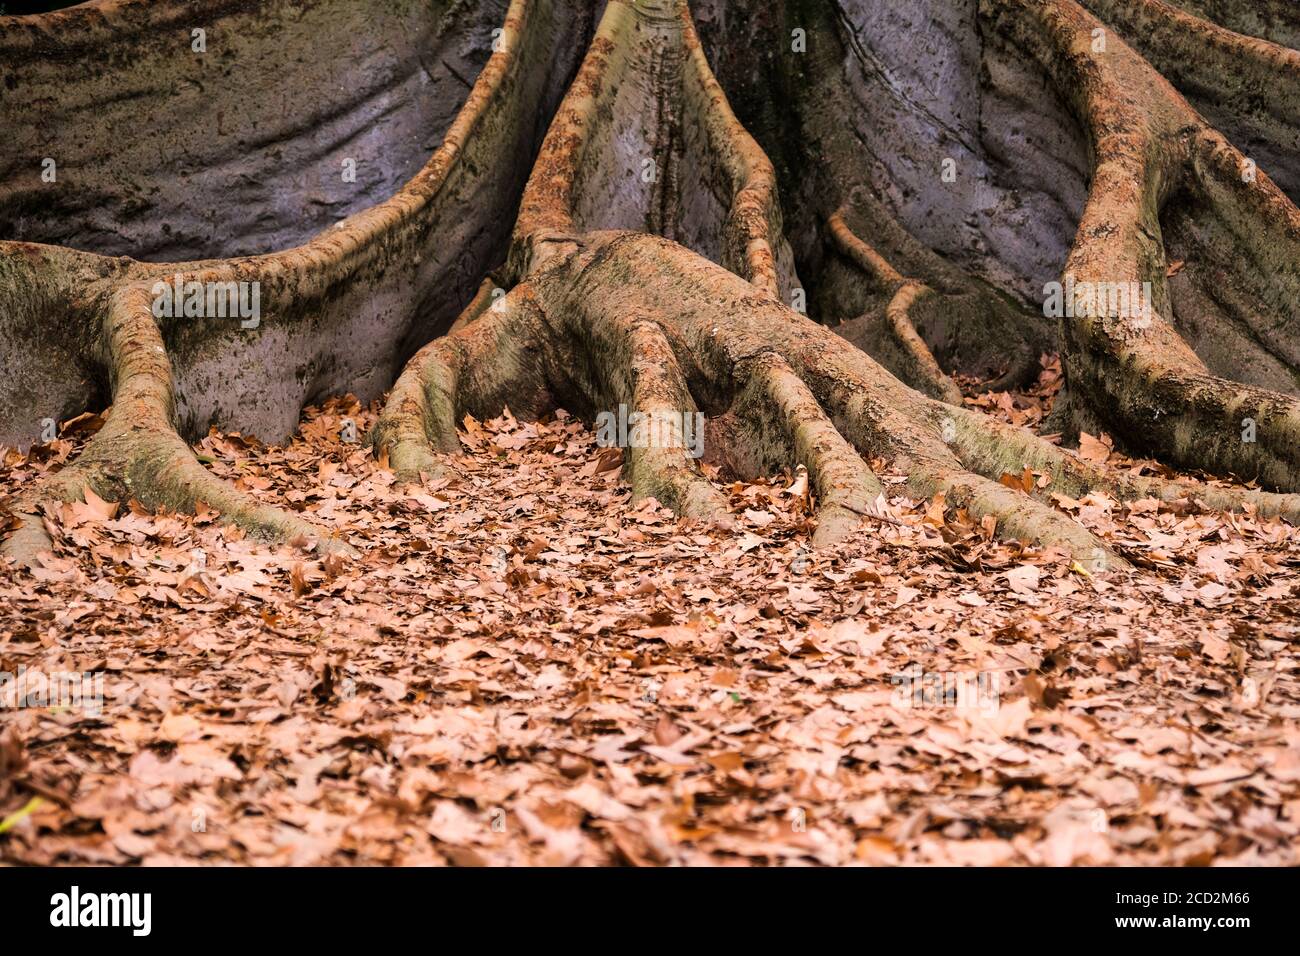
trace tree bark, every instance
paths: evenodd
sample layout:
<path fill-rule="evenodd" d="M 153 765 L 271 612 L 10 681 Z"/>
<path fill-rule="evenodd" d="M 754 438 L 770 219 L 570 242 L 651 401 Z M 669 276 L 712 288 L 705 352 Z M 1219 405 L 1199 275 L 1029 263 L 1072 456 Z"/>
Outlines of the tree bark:
<path fill-rule="evenodd" d="M 1300 519 L 1300 342 L 1293 305 L 1300 280 L 1296 166 L 1296 17 L 1284 6 L 1150 0 L 948 0 L 737 3 L 721 0 L 613 0 L 603 5 L 545 0 L 387 4 L 382 12 L 351 0 L 180 3 L 101 0 L 65 12 L 0 20 L 7 142 L 0 160 L 0 301 L 0 442 L 30 444 L 42 423 L 111 400 L 108 422 L 77 459 L 11 504 L 22 525 L 4 544 L 7 555 L 30 564 L 47 544 L 41 510 L 84 493 L 187 511 L 202 502 L 269 541 L 320 538 L 309 525 L 216 481 L 185 444 L 215 425 L 278 441 L 291 433 L 303 404 L 349 390 L 366 402 L 392 389 L 370 442 L 406 482 L 450 469 L 461 417 L 568 409 L 589 420 L 621 406 L 651 416 L 705 415 L 708 457 L 742 475 L 804 465 L 818 504 L 817 545 L 881 520 L 885 472 L 1036 545 L 1064 547 L 1089 568 L 1123 563 L 1049 501 L 998 482 L 1028 467 L 1049 478 L 1051 492 L 1179 499 Z M 1107 430 L 1130 450 L 1186 468 L 1258 481 L 1267 491 L 1120 474 L 962 406 L 958 372 L 1004 389 L 1027 381 L 1049 348 L 1061 351 L 1067 391 L 1058 416 L 1071 429 Z M 728 505 L 683 441 L 629 449 L 625 469 L 635 497 L 653 495 L 687 516 L 728 524 Z M 256 283 L 262 308 L 257 323 L 156 314 L 158 283 Z M 1044 301 L 1056 281 L 1066 288 L 1150 290 L 1150 310 L 1134 312 L 1111 299 L 1049 319 Z"/>

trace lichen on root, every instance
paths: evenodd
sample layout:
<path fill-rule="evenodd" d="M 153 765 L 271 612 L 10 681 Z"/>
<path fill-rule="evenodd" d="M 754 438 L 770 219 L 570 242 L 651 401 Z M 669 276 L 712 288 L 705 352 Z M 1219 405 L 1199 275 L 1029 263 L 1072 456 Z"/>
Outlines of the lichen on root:
<path fill-rule="evenodd" d="M 11 96 L 59 103 L 70 127 L 103 141 L 97 161 L 85 155 L 85 140 L 56 143 L 55 179 L 43 187 L 32 153 L 45 148 L 46 129 L 30 122 L 14 128 L 5 162 L 17 170 L 0 191 L 0 218 L 13 234 L 61 235 L 87 252 L 25 241 L 0 240 L 0 442 L 26 446 L 44 419 L 65 419 L 96 400 L 113 404 L 105 428 L 71 466 L 41 482 L 11 506 L 22 524 L 5 542 L 4 553 L 28 565 L 48 543 L 39 515 L 51 503 L 79 498 L 83 490 L 186 511 L 202 503 L 268 542 L 316 541 L 325 549 L 350 550 L 301 519 L 258 503 L 208 474 L 184 442 L 219 424 L 275 441 L 290 435 L 304 403 L 349 391 L 368 401 L 387 389 L 404 356 L 451 324 L 468 289 L 503 255 L 509 220 L 542 130 L 535 121 L 558 102 L 591 13 L 547 0 L 517 0 L 494 14 L 489 5 L 401 5 L 393 14 L 418 28 L 414 36 L 452 40 L 436 72 L 421 48 L 402 46 L 396 63 L 389 19 L 366 21 L 352 0 L 319 3 L 305 25 L 297 6 L 280 0 L 258 7 L 213 2 L 200 11 L 174 0 L 147 5 L 101 0 L 70 11 L 31 17 L 0 17 L 0 38 Z M 269 99 L 247 96 L 242 83 L 282 60 L 280 43 L 301 43 L 308 27 L 320 53 L 337 43 L 351 55 L 294 59 L 295 79 L 333 114 L 327 126 L 376 123 L 370 137 L 335 155 L 341 170 L 361 171 L 338 220 L 302 245 L 260 255 L 172 264 L 109 256 L 125 238 L 143 255 L 211 248 L 228 237 L 208 234 L 223 197 L 240 195 L 258 165 L 276 159 L 264 177 L 281 191 L 260 197 L 256 228 L 237 238 L 242 244 L 272 225 L 270 242 L 301 234 L 298 216 L 341 205 L 303 190 L 301 179 L 285 175 L 285 153 L 321 162 L 316 124 L 269 113 Z M 123 141 L 106 117 L 192 82 L 204 59 L 157 54 L 174 21 L 203 25 L 216 57 L 248 59 L 257 69 L 214 89 L 201 114 L 228 133 L 264 144 L 233 160 L 204 135 L 184 177 L 164 166 L 156 216 L 140 216 L 120 192 L 151 171 L 156 148 L 142 161 L 137 144 Z M 211 316 L 152 315 L 157 284 L 213 288 L 234 283 L 257 289 L 261 314 L 251 323 Z M 384 136 L 406 151 L 414 122 L 441 128 L 441 144 L 396 193 L 372 205 L 365 191 L 392 179 L 391 156 L 372 151 Z M 378 49 L 371 66 L 392 74 L 390 87 L 340 82 L 327 72 L 347 69 L 362 47 Z M 190 114 L 166 112 L 147 136 L 189 136 Z M 42 189 L 63 198 L 40 222 L 26 214 Z M 434 114 L 418 121 L 406 110 L 429 92 L 437 100 Z M 474 62 L 478 77 L 467 90 L 463 71 L 445 61 L 462 55 Z M 116 212 L 121 214 L 117 233 L 84 227 Z M 396 90 L 409 90 L 376 121 L 373 110 Z M 142 52 L 103 62 L 104 44 Z M 53 49 L 67 67 L 52 77 L 47 66 Z M 208 196 L 205 214 L 191 215 L 191 200 Z M 192 236 L 166 239 L 174 224 Z"/>
<path fill-rule="evenodd" d="M 492 40 L 481 4 L 437 6 L 436 38 L 464 30 L 466 48 L 487 53 L 472 84 L 447 62 L 447 75 L 414 52 L 396 73 L 401 89 L 416 69 L 457 94 L 437 101 L 448 123 L 432 159 L 389 199 L 365 206 L 297 248 L 169 266 L 20 242 L 0 243 L 0 303 L 9 306 L 0 345 L 12 366 L 34 335 L 43 361 L 75 372 L 42 399 L 21 401 L 5 427 L 111 394 L 109 421 L 76 460 L 25 495 L 7 552 L 29 563 L 42 545 L 41 503 L 94 493 L 183 511 L 203 503 L 267 540 L 310 540 L 313 527 L 224 485 L 204 470 L 184 441 L 215 423 L 283 439 L 304 401 L 348 390 L 369 401 L 395 381 L 368 441 L 403 483 L 450 475 L 462 417 L 569 410 L 590 421 L 616 412 L 680 425 L 625 450 L 625 475 L 635 498 L 653 496 L 688 517 L 728 525 L 731 511 L 679 423 L 705 416 L 708 462 L 744 474 L 805 469 L 817 510 L 817 546 L 888 521 L 883 472 L 1036 546 L 1064 548 L 1088 570 L 1124 563 L 1042 491 L 1201 502 L 1296 519 L 1300 423 L 1294 317 L 1300 213 L 1268 176 L 1242 177 L 1247 159 L 1096 14 L 1113 17 L 1126 36 L 1137 24 L 1101 0 L 983 0 L 977 5 L 917 0 L 944 28 L 931 44 L 925 19 L 851 0 L 814 8 L 788 0 L 749 22 L 711 65 L 701 36 L 729 18 L 725 0 L 609 0 L 596 24 L 596 3 L 513 0 Z M 964 407 L 956 373 L 981 374 L 997 389 L 1024 382 L 1053 336 L 1062 352 L 1067 394 L 1057 413 L 1072 429 L 1105 427 L 1122 445 L 1180 466 L 1259 481 L 1268 491 L 1125 475 Z M 184 281 L 258 283 L 265 313 L 253 331 L 151 315 L 150 287 L 176 274 Z M 1153 309 L 1143 315 L 1063 314 L 1053 330 L 1034 295 L 1063 274 L 1075 283 L 1150 285 Z M 91 101 L 149 84 L 127 59 L 77 85 Z M 17 78 L 38 85 L 43 74 L 31 58 L 45 32 L 23 28 Z M 1254 72 L 1292 60 L 1248 42 Z M 1046 479 L 1029 493 L 1000 480 L 1028 468 Z M 259 43 L 293 35 L 278 5 Z M 65 13 L 68 27 L 98 37 L 112 27 Z M 137 152 L 122 148 L 104 160 L 134 174 Z M 1143 15 L 1181 23 L 1159 0 L 1143 0 Z M 1190 44 L 1226 43 L 1219 28 L 1191 31 Z M 758 139 L 737 116 L 725 84 L 754 119 Z M 198 174 L 208 190 L 225 175 L 217 162 Z M 0 211 L 10 214 L 28 192 L 0 194 Z M 791 28 L 814 31 L 811 48 L 790 44 Z M 247 12 L 213 3 L 213 23 Z M 131 42 L 139 45 L 147 18 L 130 20 Z M 785 96 L 789 113 L 774 119 L 772 95 Z M 938 67 L 954 85 L 920 83 Z M 159 24 L 178 6 L 158 3 Z"/>
<path fill-rule="evenodd" d="M 888 294 L 884 314 L 895 341 L 911 362 L 911 381 L 931 394 L 928 399 L 905 387 L 868 358 L 774 301 L 769 284 L 733 264 L 733 270 L 759 289 L 748 289 L 699 258 L 713 250 L 652 241 L 642 235 L 603 231 L 596 197 L 607 198 L 612 175 L 601 166 L 627 147 L 628 136 L 611 104 L 617 90 L 655 88 L 649 65 L 639 77 L 634 24 L 626 9 L 612 4 L 591 51 L 552 128 L 526 194 L 511 256 L 535 319 L 551 333 L 530 367 L 537 380 L 531 391 L 580 409 L 604 408 L 627 393 L 602 387 L 605 380 L 642 367 L 637 355 L 610 345 L 616 330 L 630 322 L 655 346 L 667 375 L 684 368 L 699 401 L 712 409 L 717 457 L 755 468 L 806 465 L 821 507 L 817 544 L 830 543 L 871 515 L 882 487 L 865 462 L 877 459 L 906 474 L 916 493 L 941 493 L 976 516 L 994 518 L 1002 532 L 1039 544 L 1065 547 L 1088 567 L 1121 564 L 1101 543 L 1049 504 L 1009 488 L 998 479 L 1027 465 L 1051 477 L 1056 489 L 1080 495 L 1101 489 L 1124 500 L 1152 496 L 1168 500 L 1198 495 L 1218 508 L 1252 508 L 1295 519 L 1296 498 L 1246 490 L 1239 493 L 1187 483 L 1127 478 L 959 407 L 961 396 L 918 333 L 907 312 L 930 288 L 903 275 L 848 227 L 843 206 L 826 217 L 837 248 Z M 698 497 L 687 502 L 672 480 L 645 481 L 635 448 L 630 469 L 635 493 L 655 489 L 681 512 L 701 514 Z M 679 125 L 720 126 L 709 115 L 681 114 L 682 100 L 660 107 Z M 646 197 L 645 230 L 651 232 L 665 194 L 659 190 Z M 681 208 L 699 208 L 688 191 L 676 197 Z M 694 474 L 678 455 L 670 473 Z M 693 410 L 697 401 L 682 394 L 674 407 Z M 624 219 L 635 198 L 619 194 Z M 755 149 L 741 130 L 737 150 Z M 779 249 L 781 236 L 762 238 L 764 244 Z M 575 375 L 573 368 L 600 370 L 595 376 Z M 657 142 L 660 130 L 652 130 L 644 142 Z M 494 401 L 509 402 L 508 388 Z"/>
<path fill-rule="evenodd" d="M 217 510 L 228 521 L 265 540 L 298 543 L 324 554 L 356 555 L 347 543 L 328 535 L 289 512 L 263 504 L 208 472 L 176 431 L 174 392 L 170 364 L 151 310 L 152 296 L 146 286 L 131 286 L 116 294 L 109 306 L 104 331 L 105 362 L 113 369 L 114 401 L 103 426 L 71 464 L 35 483 L 17 501 L 12 509 L 22 524 L 4 543 L 4 557 L 31 567 L 52 544 L 40 514 L 53 503 L 81 500 L 87 489 L 109 502 L 137 501 L 148 508 L 192 512 L 204 505 Z"/>

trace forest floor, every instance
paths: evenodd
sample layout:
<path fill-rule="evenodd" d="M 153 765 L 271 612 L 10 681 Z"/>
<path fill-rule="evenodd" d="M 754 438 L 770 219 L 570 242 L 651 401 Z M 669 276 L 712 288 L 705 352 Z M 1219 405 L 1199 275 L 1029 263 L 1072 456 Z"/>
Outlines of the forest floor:
<path fill-rule="evenodd" d="M 57 547 L 34 574 L 0 570 L 0 676 L 25 674 L 29 695 L 0 709 L 0 863 L 499 864 L 1300 864 L 1300 539 L 1286 524 L 1146 501 L 1123 506 L 1099 495 L 1057 501 L 1134 566 L 1092 575 L 1063 555 L 999 543 L 982 527 L 932 501 L 889 500 L 896 523 L 874 523 L 830 551 L 810 551 L 807 495 L 798 476 L 718 484 L 729 492 L 739 531 L 684 525 L 652 501 L 631 508 L 614 452 L 574 420 L 468 422 L 459 478 L 401 491 L 364 446 L 339 440 L 347 417 L 364 433 L 375 413 L 343 399 L 306 412 L 298 438 L 284 448 L 213 432 L 198 447 L 218 475 L 347 536 L 365 551 L 360 560 L 318 559 L 306 546 L 267 551 L 205 513 L 153 515 L 130 503 L 69 504 L 47 516 Z M 0 462 L 0 498 L 71 457 L 101 419 L 84 415 L 51 444 Z M 973 404 L 1032 427 L 1041 419 L 1060 372 L 1049 363 L 1032 394 L 984 396 Z M 44 676 L 72 671 L 102 677 L 103 706 L 29 697 Z M 1081 452 L 1138 469 L 1099 437 L 1085 439 Z"/>

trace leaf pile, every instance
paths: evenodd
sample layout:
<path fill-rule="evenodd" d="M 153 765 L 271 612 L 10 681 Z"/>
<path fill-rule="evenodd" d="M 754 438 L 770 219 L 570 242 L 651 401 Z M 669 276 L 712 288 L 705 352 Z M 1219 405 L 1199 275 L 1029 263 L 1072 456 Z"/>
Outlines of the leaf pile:
<path fill-rule="evenodd" d="M 64 505 L 45 516 L 57 546 L 37 572 L 0 571 L 0 671 L 104 673 L 103 713 L 37 706 L 0 711 L 0 859 L 8 863 L 489 864 L 1298 864 L 1300 856 L 1300 700 L 1295 654 L 1300 627 L 1300 544 L 1285 523 L 1203 512 L 1194 502 L 1119 504 L 1099 495 L 1056 502 L 1133 562 L 1135 570 L 1091 575 L 1061 554 L 996 542 L 989 528 L 936 501 L 909 501 L 895 475 L 889 515 L 829 552 L 811 552 L 808 486 L 802 474 L 746 483 L 718 477 L 741 527 L 735 533 L 683 524 L 653 501 L 630 504 L 614 455 L 573 419 L 467 421 L 456 477 L 400 489 L 365 447 L 338 439 L 348 417 L 364 432 L 374 413 L 345 398 L 307 411 L 298 439 L 281 448 L 214 431 L 197 448 L 218 475 L 353 542 L 362 559 L 319 558 L 312 541 L 271 552 L 201 509 L 197 515 L 151 514 L 131 501 Z M 0 463 L 0 487 L 6 496 L 67 459 L 94 426 L 83 421 L 54 443 Z M 907 674 L 946 685 L 977 676 L 995 700 L 901 693 Z M 1051 398 L 1005 406 L 1036 425 Z"/>

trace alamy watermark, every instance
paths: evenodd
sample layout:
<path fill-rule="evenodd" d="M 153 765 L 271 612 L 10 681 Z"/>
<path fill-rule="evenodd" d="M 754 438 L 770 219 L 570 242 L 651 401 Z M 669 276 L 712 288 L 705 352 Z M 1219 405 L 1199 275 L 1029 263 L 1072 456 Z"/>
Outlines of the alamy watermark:
<path fill-rule="evenodd" d="M 184 281 L 183 276 L 177 273 L 171 283 L 159 280 L 150 290 L 153 295 L 152 312 L 155 318 L 239 318 L 242 329 L 256 329 L 260 323 L 260 283 L 241 281 L 216 282 Z"/>
<path fill-rule="evenodd" d="M 51 910 L 49 921 L 51 926 L 62 928 L 93 927 L 128 927 L 135 937 L 150 936 L 152 893 L 135 893 L 81 892 L 80 887 L 74 884 L 67 893 L 55 893 L 50 899 Z"/>
<path fill-rule="evenodd" d="M 891 676 L 890 681 L 895 687 L 892 703 L 900 709 L 937 709 L 978 710 L 987 715 L 995 713 L 1000 706 L 1000 674 L 996 671 L 963 671 L 927 672 L 918 664 L 914 664 L 902 672 Z"/>
<path fill-rule="evenodd" d="M 55 672 L 48 675 L 39 671 L 30 671 L 24 666 L 19 666 L 17 673 L 0 670 L 0 710 L 24 708 L 56 708 L 82 711 L 92 717 L 101 716 L 104 704 L 104 672 Z"/>
<path fill-rule="evenodd" d="M 619 404 L 617 412 L 607 411 L 597 414 L 597 446 L 627 448 L 683 448 L 690 458 L 698 459 L 703 456 L 705 421 L 703 413 L 660 410 L 646 413 L 628 410 L 627 405 Z"/>
<path fill-rule="evenodd" d="M 1152 282 L 1076 282 L 1073 274 L 1067 274 L 1064 282 L 1049 282 L 1044 285 L 1044 315 L 1050 318 L 1071 317 L 1110 317 L 1138 319 L 1143 325 L 1151 323 L 1153 315 Z"/>

